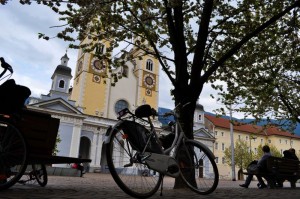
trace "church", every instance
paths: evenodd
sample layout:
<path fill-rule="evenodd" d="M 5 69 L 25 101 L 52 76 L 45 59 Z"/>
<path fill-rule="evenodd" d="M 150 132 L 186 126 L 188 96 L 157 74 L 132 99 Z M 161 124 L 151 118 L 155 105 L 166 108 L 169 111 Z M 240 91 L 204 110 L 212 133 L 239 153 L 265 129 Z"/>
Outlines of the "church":
<path fill-rule="evenodd" d="M 105 171 L 107 168 L 105 158 L 105 152 L 103 148 L 104 135 L 109 126 L 114 125 L 117 121 L 117 113 L 124 108 L 134 111 L 139 106 L 143 104 L 149 104 L 161 114 L 166 109 L 158 107 L 159 87 L 159 76 L 160 68 L 158 60 L 154 57 L 150 55 L 143 55 L 141 59 L 136 59 L 126 62 L 124 66 L 109 70 L 105 62 L 99 59 L 91 53 L 86 53 L 79 49 L 74 78 L 72 75 L 72 71 L 68 64 L 69 59 L 67 53 L 61 58 L 61 62 L 56 68 L 52 76 L 52 85 L 48 94 L 38 97 L 30 97 L 28 107 L 29 109 L 51 114 L 52 117 L 60 119 L 60 123 L 58 135 L 60 140 L 57 144 L 57 155 L 62 156 L 88 158 L 92 160 L 91 163 L 84 165 L 88 172 Z M 209 148 L 213 148 L 214 137 L 204 129 L 204 111 L 203 106 L 198 105 L 195 114 L 195 138 L 200 140 L 206 144 Z M 161 128 L 164 122 L 156 118 L 154 123 L 161 133 L 166 133 Z M 113 84 L 114 79 L 110 78 L 111 74 L 116 74 L 121 77 L 117 83 Z M 102 44 L 99 50 L 104 54 L 108 45 Z M 141 53 L 134 49 L 128 53 Z M 71 166 L 66 164 L 59 166 L 66 167 Z M 73 85 L 70 85 L 73 77 Z"/>

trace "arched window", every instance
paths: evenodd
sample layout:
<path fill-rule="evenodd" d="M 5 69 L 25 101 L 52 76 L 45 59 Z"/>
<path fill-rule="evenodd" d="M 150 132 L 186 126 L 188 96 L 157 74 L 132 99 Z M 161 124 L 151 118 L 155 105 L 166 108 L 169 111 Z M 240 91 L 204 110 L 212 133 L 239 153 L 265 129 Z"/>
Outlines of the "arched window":
<path fill-rule="evenodd" d="M 128 108 L 128 104 L 127 101 L 123 100 L 118 100 L 115 105 L 115 112 L 116 114 L 125 108 Z"/>
<path fill-rule="evenodd" d="M 65 81 L 64 80 L 60 80 L 59 83 L 59 88 L 64 88 L 65 84 Z"/>
<path fill-rule="evenodd" d="M 146 69 L 150 71 L 153 71 L 153 61 L 149 59 L 148 59 L 146 63 Z"/>

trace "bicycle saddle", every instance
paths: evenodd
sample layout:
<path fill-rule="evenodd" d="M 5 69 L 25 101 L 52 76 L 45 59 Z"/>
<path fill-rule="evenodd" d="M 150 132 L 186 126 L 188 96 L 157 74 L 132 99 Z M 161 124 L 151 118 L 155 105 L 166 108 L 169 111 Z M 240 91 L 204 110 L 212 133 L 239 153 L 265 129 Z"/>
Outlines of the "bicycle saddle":
<path fill-rule="evenodd" d="M 158 115 L 157 114 L 156 110 L 152 108 L 151 107 L 149 104 L 144 104 L 146 105 L 142 105 L 138 107 L 135 111 L 135 115 L 140 118 L 154 116 Z"/>

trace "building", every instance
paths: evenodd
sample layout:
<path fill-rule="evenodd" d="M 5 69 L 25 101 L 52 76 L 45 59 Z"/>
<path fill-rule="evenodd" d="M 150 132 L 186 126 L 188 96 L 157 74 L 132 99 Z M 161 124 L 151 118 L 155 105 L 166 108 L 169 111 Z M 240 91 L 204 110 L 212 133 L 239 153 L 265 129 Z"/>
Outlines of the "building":
<path fill-rule="evenodd" d="M 234 143 L 238 140 L 244 140 L 250 144 L 248 149 L 256 154 L 259 145 L 274 145 L 283 155 L 283 151 L 288 149 L 292 147 L 296 150 L 297 154 L 300 154 L 300 136 L 294 135 L 288 132 L 279 129 L 274 127 L 264 128 L 260 126 L 255 126 L 255 125 L 235 123 L 233 126 L 233 131 Z M 217 163 L 220 175 L 220 178 L 227 179 L 232 179 L 232 167 L 225 163 L 224 153 L 225 149 L 231 146 L 230 120 L 224 118 L 206 114 L 205 117 L 205 125 L 209 132 L 215 136 L 216 140 L 214 144 L 213 151 L 216 158 L 216 163 Z M 239 168 L 235 167 L 236 176 L 240 177 L 241 176 L 238 172 Z"/>

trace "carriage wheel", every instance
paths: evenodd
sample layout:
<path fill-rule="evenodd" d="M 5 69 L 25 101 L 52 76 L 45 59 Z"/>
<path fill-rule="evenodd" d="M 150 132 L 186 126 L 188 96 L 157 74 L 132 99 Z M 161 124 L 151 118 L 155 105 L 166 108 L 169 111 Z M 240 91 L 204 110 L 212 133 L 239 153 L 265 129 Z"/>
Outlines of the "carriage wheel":
<path fill-rule="evenodd" d="M 33 171 L 36 179 L 39 185 L 43 187 L 47 185 L 48 179 L 46 168 L 44 164 L 35 164 L 37 165 L 32 165 Z"/>
<path fill-rule="evenodd" d="M 8 188 L 15 184 L 22 176 L 26 169 L 27 165 L 26 163 L 27 153 L 25 141 L 22 135 L 19 130 L 9 123 L 0 121 L 0 191 Z"/>

